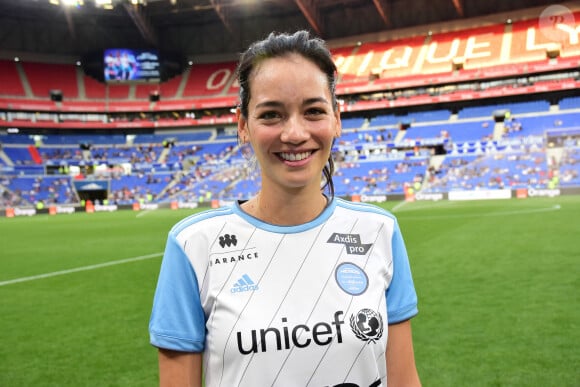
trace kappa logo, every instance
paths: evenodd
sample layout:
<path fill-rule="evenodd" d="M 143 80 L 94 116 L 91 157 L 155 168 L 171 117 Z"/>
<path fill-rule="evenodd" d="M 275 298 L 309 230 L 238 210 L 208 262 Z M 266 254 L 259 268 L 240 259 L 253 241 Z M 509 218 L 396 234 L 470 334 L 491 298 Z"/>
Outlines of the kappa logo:
<path fill-rule="evenodd" d="M 351 315 L 350 320 L 350 325 L 353 332 L 358 339 L 370 343 L 374 343 L 381 338 L 384 330 L 382 316 L 377 312 L 371 309 L 365 308 L 356 313 Z"/>
<path fill-rule="evenodd" d="M 372 245 L 373 244 L 361 244 L 360 234 L 349 234 L 333 233 L 326 243 L 344 244 L 348 255 L 366 255 Z"/>
<path fill-rule="evenodd" d="M 232 246 L 236 246 L 237 244 L 237 239 L 236 235 L 224 234 L 224 235 L 219 237 L 219 243 L 222 248 L 226 246 L 230 247 Z"/>

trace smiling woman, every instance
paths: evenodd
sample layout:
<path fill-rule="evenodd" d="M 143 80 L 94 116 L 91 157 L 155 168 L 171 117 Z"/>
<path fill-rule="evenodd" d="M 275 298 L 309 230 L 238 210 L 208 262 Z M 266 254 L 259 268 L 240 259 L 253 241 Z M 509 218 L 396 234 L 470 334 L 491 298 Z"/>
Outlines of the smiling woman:
<path fill-rule="evenodd" d="M 160 382 L 162 386 L 200 386 L 203 373 L 206 386 L 247 386 L 328 385 L 371 386 L 388 385 L 420 386 L 413 351 L 410 319 L 418 313 L 416 296 L 405 245 L 396 219 L 391 213 L 370 204 L 353 203 L 334 197 L 332 145 L 341 132 L 341 119 L 335 94 L 336 68 L 324 42 L 304 30 L 291 34 L 271 34 L 267 39 L 255 43 L 243 54 L 239 63 L 240 105 L 237 110 L 239 140 L 251 146 L 260 167 L 262 184 L 260 192 L 248 201 L 194 215 L 178 223 L 170 230 L 157 287 L 150 324 L 151 343 L 159 349 Z"/>
<path fill-rule="evenodd" d="M 241 142 L 250 142 L 262 171 L 262 188 L 258 196 L 241 205 L 242 209 L 251 215 L 266 221 L 283 225 L 294 225 L 310 221 L 320 214 L 326 204 L 321 191 L 321 174 L 327 163 L 331 165 L 330 153 L 334 139 L 340 135 L 340 116 L 326 77 L 314 62 L 296 53 L 289 53 L 266 60 L 257 65 L 251 74 L 252 96 L 246 101 L 242 100 L 242 108 L 238 108 L 238 129 Z M 332 188 L 332 179 L 327 179 L 326 184 Z M 288 204 L 300 203 L 295 207 Z M 246 116 L 242 110 L 249 110 Z"/>

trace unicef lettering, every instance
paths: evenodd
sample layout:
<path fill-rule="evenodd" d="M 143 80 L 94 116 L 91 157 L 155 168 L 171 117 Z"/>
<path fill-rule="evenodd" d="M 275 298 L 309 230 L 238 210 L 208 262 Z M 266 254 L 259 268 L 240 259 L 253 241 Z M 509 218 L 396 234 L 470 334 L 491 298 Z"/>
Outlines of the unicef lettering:
<path fill-rule="evenodd" d="M 329 323 L 325 322 L 318 322 L 311 326 L 300 324 L 293 326 L 287 326 L 288 319 L 284 316 L 281 320 L 284 324 L 280 329 L 273 327 L 250 331 L 251 343 L 249 347 L 245 348 L 243 341 L 243 333 L 238 331 L 237 334 L 237 340 L 239 352 L 244 355 L 260 352 L 266 352 L 273 349 L 280 351 L 290 349 L 292 345 L 298 348 L 303 348 L 307 347 L 313 343 L 320 346 L 328 345 L 333 341 L 333 337 L 336 333 L 336 341 L 342 344 L 342 335 L 341 326 L 345 322 L 339 317 L 345 313 L 342 311 L 337 311 L 334 315 L 333 321 Z"/>
<path fill-rule="evenodd" d="M 347 383 L 342 383 L 331 386 L 333 387 L 362 387 L 358 385 L 353 383 L 345 382 Z M 368 387 L 377 387 L 381 385 L 381 383 L 380 379 L 377 379 L 377 380 L 370 384 Z"/>

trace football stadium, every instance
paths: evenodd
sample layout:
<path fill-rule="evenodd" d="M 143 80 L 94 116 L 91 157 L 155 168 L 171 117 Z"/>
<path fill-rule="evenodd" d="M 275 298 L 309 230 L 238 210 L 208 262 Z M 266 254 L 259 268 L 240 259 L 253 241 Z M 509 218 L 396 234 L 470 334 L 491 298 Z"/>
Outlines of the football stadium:
<path fill-rule="evenodd" d="M 148 324 L 167 235 L 172 226 L 191 214 L 249 199 L 261 190 L 261 173 L 252 160 L 252 150 L 239 140 L 235 112 L 239 102 L 236 68 L 239 55 L 251 43 L 274 31 L 289 32 L 304 29 L 326 40 L 337 68 L 342 133 L 333 146 L 335 196 L 354 202 L 372 203 L 395 214 L 404 235 L 417 294 L 419 314 L 413 318 L 413 342 L 417 367 L 423 387 L 497 386 L 580 386 L 580 45 L 580 6 L 579 2 L 432 0 L 0 0 L 0 385 L 8 387 L 49 386 L 156 386 L 159 382 L 157 351 L 149 342 Z"/>

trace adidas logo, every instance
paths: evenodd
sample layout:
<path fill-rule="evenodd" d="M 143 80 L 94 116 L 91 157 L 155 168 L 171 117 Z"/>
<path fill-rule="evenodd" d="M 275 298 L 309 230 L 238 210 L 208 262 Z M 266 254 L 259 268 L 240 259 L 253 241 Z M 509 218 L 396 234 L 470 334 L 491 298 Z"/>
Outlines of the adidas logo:
<path fill-rule="evenodd" d="M 246 274 L 244 274 L 233 286 L 231 289 L 231 292 L 234 293 L 259 290 L 258 289 L 258 285 L 254 283 L 254 281 Z"/>

